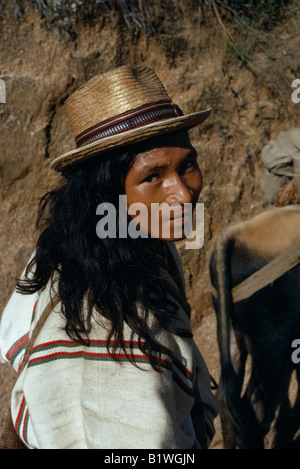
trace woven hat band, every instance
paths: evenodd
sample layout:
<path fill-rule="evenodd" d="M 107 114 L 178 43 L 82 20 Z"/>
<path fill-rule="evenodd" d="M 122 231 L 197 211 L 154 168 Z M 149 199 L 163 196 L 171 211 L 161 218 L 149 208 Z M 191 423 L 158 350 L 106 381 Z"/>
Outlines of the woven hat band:
<path fill-rule="evenodd" d="M 162 120 L 176 117 L 183 116 L 183 113 L 179 107 L 170 100 L 165 100 L 146 104 L 108 119 L 89 128 L 75 137 L 76 146 L 79 148 L 99 140 L 134 129 Z"/>

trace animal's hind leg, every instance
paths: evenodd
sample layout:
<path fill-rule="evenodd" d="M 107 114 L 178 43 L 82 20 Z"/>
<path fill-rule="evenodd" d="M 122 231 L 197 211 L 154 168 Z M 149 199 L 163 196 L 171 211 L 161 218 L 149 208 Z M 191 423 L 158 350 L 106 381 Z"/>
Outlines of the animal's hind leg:
<path fill-rule="evenodd" d="M 247 357 L 247 351 L 244 340 L 243 335 L 231 327 L 230 340 L 230 352 L 232 364 L 237 378 L 237 390 L 239 394 L 241 393 L 245 372 L 245 365 Z M 232 449 L 238 447 L 238 442 L 236 436 L 235 425 L 232 420 L 231 415 L 227 407 L 226 400 L 223 391 L 221 381 L 217 394 L 220 405 L 220 415 L 222 427 L 223 441 L 224 449 Z"/>
<path fill-rule="evenodd" d="M 297 385 L 298 383 L 297 397 L 295 402 L 294 409 L 297 414 L 298 418 L 297 419 L 297 424 L 293 438 L 294 444 L 294 448 L 296 449 L 300 449 L 300 369 L 298 366 L 296 369 Z"/>
<path fill-rule="evenodd" d="M 300 412 L 300 368 L 298 367 L 296 367 L 296 374 L 297 382 L 298 386 L 297 395 L 295 402 L 294 408 L 298 411 Z M 299 424 L 300 426 L 300 421 Z"/>
<path fill-rule="evenodd" d="M 238 392 L 241 393 L 244 381 L 245 375 L 245 366 L 248 354 L 243 334 L 236 329 L 231 328 L 230 339 L 230 349 L 231 361 L 235 372 L 237 377 Z"/>
<path fill-rule="evenodd" d="M 288 395 L 289 384 L 291 375 L 291 368 L 288 363 L 283 362 L 279 370 L 279 365 L 275 367 L 274 362 L 270 363 L 264 357 L 262 353 L 258 353 L 253 359 L 253 364 L 251 376 L 247 388 L 246 393 L 254 411 L 259 428 L 263 436 L 266 436 L 273 426 L 272 432 L 275 432 L 276 436 L 272 446 L 275 448 L 283 447 L 289 444 L 291 425 L 292 422 L 288 423 L 291 416 Z M 276 365 L 280 362 L 276 360 Z"/>
<path fill-rule="evenodd" d="M 223 443 L 223 449 L 235 449 L 238 444 L 234 428 L 233 422 L 232 422 L 230 413 L 228 410 L 225 397 L 223 392 L 221 382 L 216 395 L 216 396 L 220 404 L 220 416 L 222 429 Z"/>
<path fill-rule="evenodd" d="M 283 449 L 300 449 L 300 391 L 299 387 L 300 381 L 300 371 L 297 367 L 295 371 L 296 375 L 296 380 L 293 380 L 291 374 L 291 380 L 287 382 L 284 396 L 283 396 L 278 417 L 275 425 L 276 433 L 276 438 L 274 448 Z M 297 385 L 296 398 L 290 401 L 289 397 L 289 387 L 292 383 L 293 388 Z"/>

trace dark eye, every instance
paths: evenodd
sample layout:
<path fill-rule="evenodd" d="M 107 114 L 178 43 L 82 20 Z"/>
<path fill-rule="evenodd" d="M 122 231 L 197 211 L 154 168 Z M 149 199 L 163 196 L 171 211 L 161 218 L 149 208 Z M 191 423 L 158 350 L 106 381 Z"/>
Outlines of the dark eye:
<path fill-rule="evenodd" d="M 143 182 L 157 182 L 159 179 L 159 175 L 157 174 L 151 174 L 153 175 L 149 175 L 146 179 L 145 178 Z"/>
<path fill-rule="evenodd" d="M 189 161 L 187 161 L 186 166 L 187 170 L 188 169 L 195 166 L 196 164 L 196 162 L 191 160 Z"/>
<path fill-rule="evenodd" d="M 193 159 L 192 159 L 185 162 L 184 163 L 181 168 L 181 173 L 184 174 L 186 170 L 192 169 L 196 167 L 197 167 L 197 161 Z"/>

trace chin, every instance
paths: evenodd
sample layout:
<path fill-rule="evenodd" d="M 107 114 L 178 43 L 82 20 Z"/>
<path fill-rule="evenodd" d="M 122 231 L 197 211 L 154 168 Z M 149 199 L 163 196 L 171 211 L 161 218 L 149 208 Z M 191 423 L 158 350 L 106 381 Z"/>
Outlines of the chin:
<path fill-rule="evenodd" d="M 175 235 L 165 236 L 159 236 L 158 240 L 159 239 L 164 241 L 173 242 L 180 241 L 186 239 L 186 235 L 182 234 L 183 235 L 178 235 L 178 233 L 175 237 Z"/>

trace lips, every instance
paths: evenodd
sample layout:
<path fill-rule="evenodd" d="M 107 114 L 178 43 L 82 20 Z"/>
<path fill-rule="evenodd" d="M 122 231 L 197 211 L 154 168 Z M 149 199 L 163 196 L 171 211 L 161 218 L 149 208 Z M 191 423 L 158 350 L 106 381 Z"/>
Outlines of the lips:
<path fill-rule="evenodd" d="M 182 220 L 186 220 L 190 219 L 192 214 L 192 210 L 189 208 L 182 210 L 181 208 L 181 212 L 177 215 L 175 214 L 171 219 L 170 217 L 170 221 Z"/>
<path fill-rule="evenodd" d="M 181 214 L 183 215 L 170 219 L 170 223 L 171 222 L 175 224 L 187 224 L 191 221 L 191 217 L 187 215 Z"/>
<path fill-rule="evenodd" d="M 171 218 L 170 217 L 170 221 L 178 220 L 179 219 L 183 219 L 184 218 L 184 214 L 183 213 L 175 217 Z"/>

